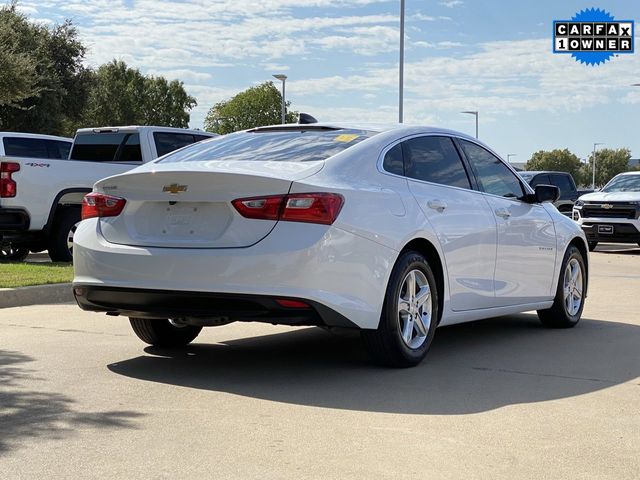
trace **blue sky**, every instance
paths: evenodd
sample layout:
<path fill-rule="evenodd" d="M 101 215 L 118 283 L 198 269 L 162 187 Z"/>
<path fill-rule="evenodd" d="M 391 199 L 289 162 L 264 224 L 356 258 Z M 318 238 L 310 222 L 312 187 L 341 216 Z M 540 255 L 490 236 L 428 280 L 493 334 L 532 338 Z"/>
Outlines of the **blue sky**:
<path fill-rule="evenodd" d="M 89 49 L 86 61 L 93 67 L 117 57 L 147 73 L 181 79 L 200 105 L 192 112 L 192 127 L 201 127 L 206 112 L 213 104 L 255 84 L 271 79 L 273 72 L 287 74 L 287 98 L 294 109 L 310 113 L 322 120 L 397 122 L 399 0 L 22 0 L 19 7 L 33 18 L 50 24 L 72 18 Z M 584 159 L 591 151 L 593 142 L 603 142 L 607 148 L 629 147 L 634 157 L 640 157 L 640 139 L 636 120 L 640 103 L 640 87 L 629 86 L 640 81 L 640 54 L 623 55 L 597 67 L 581 65 L 569 56 L 551 54 L 552 20 L 570 18 L 583 8 L 596 7 L 609 11 L 616 19 L 640 20 L 640 3 L 636 0 L 600 1 L 596 4 L 582 1 L 418 0 L 406 0 L 405 122 L 441 126 L 474 134 L 473 116 L 459 114 L 463 109 L 480 111 L 480 137 L 504 156 L 515 154 L 511 161 L 526 161 L 535 150 L 567 147 Z"/>

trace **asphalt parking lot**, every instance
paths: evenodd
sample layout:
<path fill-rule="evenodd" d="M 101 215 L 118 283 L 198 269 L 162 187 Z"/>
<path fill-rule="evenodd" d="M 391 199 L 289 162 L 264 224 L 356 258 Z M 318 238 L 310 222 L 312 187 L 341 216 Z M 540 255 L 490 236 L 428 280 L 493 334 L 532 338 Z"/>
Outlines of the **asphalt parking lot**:
<path fill-rule="evenodd" d="M 145 348 L 130 330 L 127 320 L 82 312 L 74 305 L 51 305 L 0 310 L 0 479 L 62 478 L 239 478 L 279 479 L 284 478 L 467 478 L 638 479 L 640 470 L 640 248 L 601 246 L 591 257 L 590 293 L 581 323 L 576 329 L 553 331 L 542 328 L 532 313 L 439 329 L 427 360 L 417 368 L 405 370 L 380 369 L 370 364 L 356 336 L 329 334 L 319 329 L 278 327 L 256 324 L 237 324 L 204 330 L 195 344 L 180 352 Z"/>

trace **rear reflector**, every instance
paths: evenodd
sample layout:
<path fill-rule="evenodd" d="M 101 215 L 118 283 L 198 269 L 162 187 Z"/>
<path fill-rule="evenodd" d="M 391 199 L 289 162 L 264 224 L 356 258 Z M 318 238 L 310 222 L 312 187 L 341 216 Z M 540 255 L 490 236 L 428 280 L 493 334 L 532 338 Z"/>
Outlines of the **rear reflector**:
<path fill-rule="evenodd" d="M 345 199 L 339 194 L 320 192 L 322 193 L 310 193 L 244 198 L 231 201 L 235 208 L 245 218 L 313 223 L 329 225 L 333 223 L 339 214 Z"/>
<path fill-rule="evenodd" d="M 126 203 L 126 200 L 122 198 L 94 192 L 87 195 L 83 198 L 81 216 L 82 220 L 97 217 L 111 217 L 119 215 L 122 211 Z"/>
<path fill-rule="evenodd" d="M 311 308 L 310 305 L 304 302 L 295 300 L 285 299 L 276 299 L 276 302 L 281 306 L 287 308 L 294 308 L 307 309 Z"/>
<path fill-rule="evenodd" d="M 0 162 L 0 198 L 12 198 L 16 196 L 17 192 L 17 186 L 16 181 L 12 178 L 12 174 L 20 170 L 20 164 L 13 162 Z"/>

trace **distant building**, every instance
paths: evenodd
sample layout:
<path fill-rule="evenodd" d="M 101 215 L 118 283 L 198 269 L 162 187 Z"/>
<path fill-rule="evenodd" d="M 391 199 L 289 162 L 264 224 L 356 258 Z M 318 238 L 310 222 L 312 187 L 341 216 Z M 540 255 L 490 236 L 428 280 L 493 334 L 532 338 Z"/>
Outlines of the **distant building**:
<path fill-rule="evenodd" d="M 637 168 L 639 165 L 640 167 L 640 159 L 638 158 L 634 159 L 630 159 L 629 162 L 629 168 Z"/>
<path fill-rule="evenodd" d="M 513 167 L 518 171 L 522 171 L 526 170 L 526 163 L 528 162 L 513 162 L 513 161 L 509 164 Z"/>

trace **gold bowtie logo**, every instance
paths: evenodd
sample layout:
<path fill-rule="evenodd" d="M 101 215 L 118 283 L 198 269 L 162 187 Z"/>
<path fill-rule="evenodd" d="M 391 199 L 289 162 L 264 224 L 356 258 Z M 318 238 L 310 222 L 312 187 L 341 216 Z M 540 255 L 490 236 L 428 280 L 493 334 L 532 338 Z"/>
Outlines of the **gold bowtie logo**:
<path fill-rule="evenodd" d="M 180 185 L 176 183 L 174 183 L 169 185 L 165 185 L 163 188 L 163 192 L 167 192 L 173 195 L 183 192 L 187 191 L 188 186 L 186 185 Z"/>

